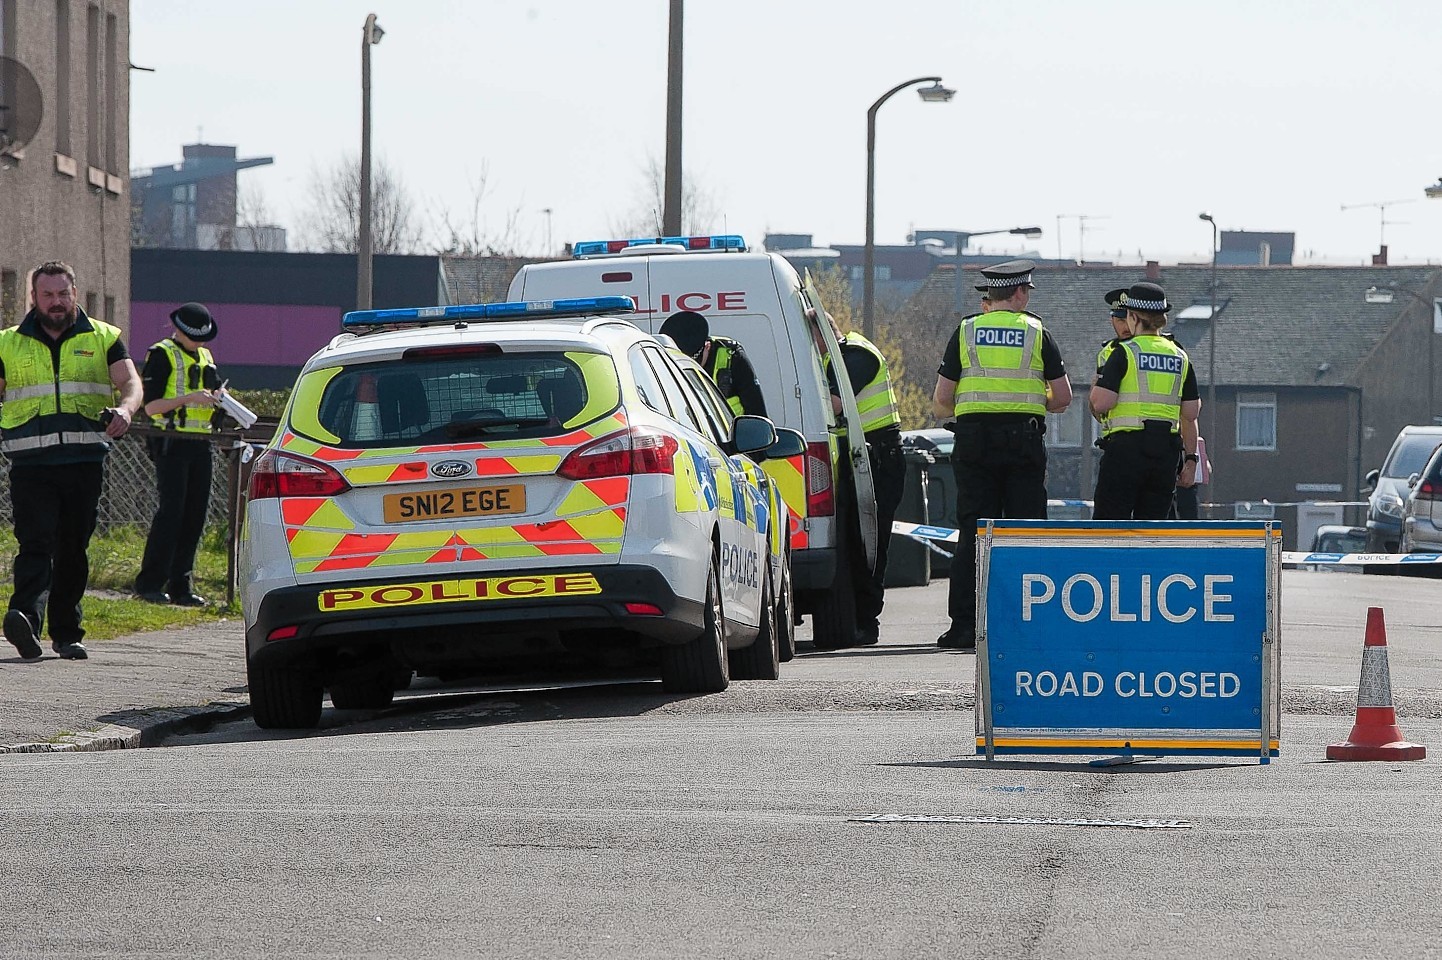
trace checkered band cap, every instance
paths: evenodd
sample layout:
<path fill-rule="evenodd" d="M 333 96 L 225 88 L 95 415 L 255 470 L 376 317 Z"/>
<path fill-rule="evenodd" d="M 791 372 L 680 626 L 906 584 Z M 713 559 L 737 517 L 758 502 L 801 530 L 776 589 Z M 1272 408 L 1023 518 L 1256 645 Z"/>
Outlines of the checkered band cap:
<path fill-rule="evenodd" d="M 1141 282 L 1134 285 L 1120 295 L 1119 301 L 1121 306 L 1129 310 L 1164 313 L 1169 311 L 1171 307 L 1162 288 L 1156 284 L 1148 282 Z"/>
<path fill-rule="evenodd" d="M 984 268 L 980 271 L 982 276 L 974 288 L 979 291 L 1022 286 L 1032 286 L 1032 273 L 1035 268 L 1035 263 L 1029 260 L 1014 260 Z"/>

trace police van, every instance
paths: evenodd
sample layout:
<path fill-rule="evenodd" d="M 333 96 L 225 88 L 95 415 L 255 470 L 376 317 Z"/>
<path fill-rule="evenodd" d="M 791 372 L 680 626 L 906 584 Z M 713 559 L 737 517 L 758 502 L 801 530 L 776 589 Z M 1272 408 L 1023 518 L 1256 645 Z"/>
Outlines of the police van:
<path fill-rule="evenodd" d="M 631 321 L 654 334 L 672 313 L 689 309 L 708 318 L 711 333 L 741 342 L 762 386 L 768 414 L 777 426 L 798 430 L 807 440 L 806 454 L 786 460 L 770 460 L 763 466 L 781 490 L 790 512 L 790 547 L 797 613 L 810 613 L 816 646 L 829 649 L 851 645 L 855 635 L 854 592 L 848 551 L 864 550 L 868 567 L 874 565 L 877 532 L 875 498 L 859 413 L 846 376 L 839 377 L 843 412 L 834 414 L 825 369 L 844 370 L 841 351 L 809 274 L 804 279 L 781 255 L 750 252 L 739 235 L 600 240 L 572 244 L 573 260 L 524 265 L 510 283 L 509 301 L 612 295 L 630 296 L 637 306 Z"/>

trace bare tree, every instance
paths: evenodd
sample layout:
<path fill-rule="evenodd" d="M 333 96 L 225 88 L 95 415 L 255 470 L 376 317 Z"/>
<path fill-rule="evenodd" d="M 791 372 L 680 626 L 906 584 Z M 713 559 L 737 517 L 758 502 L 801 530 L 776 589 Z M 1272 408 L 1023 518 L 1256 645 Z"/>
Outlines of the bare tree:
<path fill-rule="evenodd" d="M 285 248 L 285 231 L 275 223 L 263 192 L 251 182 L 240 186 L 237 193 L 235 225 L 231 233 L 231 241 L 228 248 L 242 250 L 272 252 L 283 252 Z"/>
<path fill-rule="evenodd" d="M 489 165 L 483 165 L 480 175 L 472 182 L 469 209 L 463 212 L 453 205 L 438 204 L 433 216 L 437 239 L 436 252 L 443 255 L 460 256 L 516 256 L 520 245 L 518 240 L 521 209 L 517 207 L 504 212 L 498 229 L 493 233 L 483 213 L 489 188 Z"/>
<path fill-rule="evenodd" d="M 310 249 L 334 253 L 355 253 L 358 247 L 360 184 L 360 161 L 353 156 L 347 156 L 329 169 L 313 168 L 310 187 L 311 203 L 299 222 L 303 243 Z M 422 236 L 415 219 L 415 205 L 399 175 L 382 159 L 375 166 L 372 177 L 372 240 L 374 254 L 398 254 L 415 253 L 420 249 Z"/>
<path fill-rule="evenodd" d="M 644 181 L 632 209 L 618 221 L 612 221 L 610 228 L 613 236 L 628 237 L 661 236 L 664 206 L 664 167 L 652 156 L 644 173 Z M 711 233 L 720 215 L 715 199 L 708 192 L 701 189 L 689 175 L 682 175 L 682 230 L 685 235 L 702 235 Z"/>

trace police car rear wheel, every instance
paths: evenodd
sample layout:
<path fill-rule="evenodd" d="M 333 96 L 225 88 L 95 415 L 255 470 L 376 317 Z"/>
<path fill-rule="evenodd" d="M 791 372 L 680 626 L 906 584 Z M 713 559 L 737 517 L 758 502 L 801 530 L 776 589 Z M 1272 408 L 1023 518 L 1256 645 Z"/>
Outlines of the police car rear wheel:
<path fill-rule="evenodd" d="M 708 572 L 702 634 L 684 645 L 671 645 L 664 648 L 662 662 L 663 689 L 667 692 L 682 693 L 721 692 L 729 686 L 729 661 L 725 645 L 724 613 L 721 598 L 718 564 L 714 550 Z"/>
<path fill-rule="evenodd" d="M 318 723 L 321 715 L 324 692 L 320 677 L 313 668 L 305 664 L 280 664 L 258 665 L 252 662 L 247 664 L 248 686 L 254 721 L 262 729 L 287 729 L 314 728 Z"/>
<path fill-rule="evenodd" d="M 792 580 L 790 566 L 790 556 L 788 551 L 783 567 L 782 586 L 776 599 L 776 615 L 778 658 L 781 663 L 790 662 L 795 657 L 795 639 L 794 602 L 792 594 Z"/>
<path fill-rule="evenodd" d="M 760 630 L 754 642 L 747 647 L 731 652 L 730 674 L 732 678 L 746 680 L 778 680 L 780 662 L 778 646 L 777 613 L 774 597 L 773 577 L 768 562 L 765 577 L 760 614 Z"/>

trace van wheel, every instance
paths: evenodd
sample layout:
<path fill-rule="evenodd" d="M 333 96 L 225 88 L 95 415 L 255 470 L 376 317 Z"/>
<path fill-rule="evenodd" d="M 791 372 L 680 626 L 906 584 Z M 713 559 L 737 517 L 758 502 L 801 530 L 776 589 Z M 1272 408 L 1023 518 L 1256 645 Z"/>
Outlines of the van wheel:
<path fill-rule="evenodd" d="M 813 613 L 812 622 L 813 641 L 817 649 L 828 650 L 840 649 L 854 645 L 856 629 L 855 601 L 850 551 L 859 547 L 849 544 L 838 551 L 836 574 L 820 605 Z"/>
<path fill-rule="evenodd" d="M 248 687 L 254 721 L 263 729 L 288 729 L 315 728 L 321 716 L 324 691 L 319 675 L 313 667 L 304 663 L 286 663 L 259 665 L 253 662 L 247 662 Z"/>
<path fill-rule="evenodd" d="M 725 644 L 725 624 L 719 580 L 718 562 L 714 550 L 708 571 L 702 633 L 687 644 L 665 646 L 662 652 L 662 678 L 664 691 L 676 693 L 703 693 L 724 691 L 729 685 L 729 661 Z"/>
<path fill-rule="evenodd" d="M 732 678 L 746 680 L 774 680 L 779 678 L 778 614 L 774 599 L 773 579 L 768 561 L 760 608 L 760 629 L 756 638 L 751 644 L 730 654 L 730 673 Z"/>

